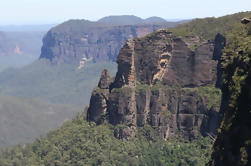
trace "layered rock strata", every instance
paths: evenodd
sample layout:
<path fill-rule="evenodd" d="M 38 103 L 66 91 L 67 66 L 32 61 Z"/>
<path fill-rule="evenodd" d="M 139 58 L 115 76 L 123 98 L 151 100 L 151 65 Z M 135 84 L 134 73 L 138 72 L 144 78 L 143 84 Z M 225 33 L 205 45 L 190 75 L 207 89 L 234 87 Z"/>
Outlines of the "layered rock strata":
<path fill-rule="evenodd" d="M 219 116 L 220 90 L 214 87 L 217 81 L 217 71 L 218 59 L 214 60 L 217 52 L 222 50 L 215 51 L 220 47 L 216 44 L 223 42 L 211 41 L 203 41 L 191 36 L 184 38 L 177 37 L 165 30 L 159 30 L 145 37 L 132 39 L 127 41 L 120 51 L 117 58 L 118 70 L 113 82 L 108 76 L 104 78 L 106 71 L 103 72 L 100 82 L 110 82 L 109 86 L 103 86 L 99 85 L 93 92 L 88 111 L 88 121 L 94 121 L 100 124 L 106 122 L 118 126 L 115 130 L 115 136 L 119 138 L 128 139 L 136 135 L 137 128 L 149 125 L 158 130 L 161 137 L 165 139 L 181 136 L 191 139 L 195 138 L 201 135 L 214 135 L 219 124 Z"/>
<path fill-rule="evenodd" d="M 83 65 L 82 59 L 90 59 L 94 62 L 105 61 L 115 61 L 117 56 L 120 49 L 123 45 L 126 40 L 131 38 L 144 36 L 158 29 L 170 27 L 175 25 L 178 23 L 168 24 L 164 23 L 152 24 L 130 25 L 113 25 L 97 22 L 92 22 L 84 20 L 70 20 L 53 28 L 47 33 L 43 39 L 43 45 L 41 51 L 40 59 L 49 59 L 52 63 L 57 64 L 69 63 L 70 64 Z"/>

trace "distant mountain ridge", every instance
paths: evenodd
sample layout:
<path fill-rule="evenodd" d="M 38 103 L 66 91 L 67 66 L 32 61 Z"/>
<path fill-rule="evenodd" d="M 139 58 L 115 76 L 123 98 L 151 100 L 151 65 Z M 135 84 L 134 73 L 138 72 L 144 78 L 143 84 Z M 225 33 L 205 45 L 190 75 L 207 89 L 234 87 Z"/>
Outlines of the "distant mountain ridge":
<path fill-rule="evenodd" d="M 132 16 L 128 15 L 123 15 L 125 16 L 110 16 L 104 17 L 98 20 L 97 22 L 112 24 L 123 25 L 132 25 L 142 23 L 144 20 L 141 18 L 136 16 L 130 15 Z"/>
<path fill-rule="evenodd" d="M 0 25 L 0 31 L 15 32 L 32 32 L 43 31 L 47 31 L 54 26 L 58 25 L 56 24 L 43 24 L 39 25 Z"/>
<path fill-rule="evenodd" d="M 157 23 L 168 22 L 168 21 L 164 19 L 160 17 L 154 16 L 152 17 L 147 18 L 143 21 L 146 23 Z M 175 21 L 169 21 L 170 22 L 177 22 Z"/>
<path fill-rule="evenodd" d="M 121 25 L 129 25 L 142 24 L 147 23 L 151 24 L 158 23 L 166 23 L 168 22 L 164 19 L 163 18 L 154 16 L 155 17 L 151 17 L 144 19 L 141 18 L 133 15 L 123 15 L 121 16 L 110 16 L 104 17 L 98 20 L 97 22 L 108 23 L 108 24 Z"/>

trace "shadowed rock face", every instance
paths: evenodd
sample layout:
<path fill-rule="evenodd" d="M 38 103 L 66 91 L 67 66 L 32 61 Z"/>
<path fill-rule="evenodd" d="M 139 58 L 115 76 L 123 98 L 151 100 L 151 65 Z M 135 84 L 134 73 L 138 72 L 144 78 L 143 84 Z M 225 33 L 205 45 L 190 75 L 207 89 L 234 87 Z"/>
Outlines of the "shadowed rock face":
<path fill-rule="evenodd" d="M 110 85 L 112 81 L 110 76 L 108 70 L 104 69 L 102 72 L 100 80 L 98 84 L 98 87 L 102 89 L 106 89 L 109 88 L 109 84 Z"/>
<path fill-rule="evenodd" d="M 224 117 L 216 140 L 214 144 L 211 162 L 207 165 L 214 166 L 224 166 L 228 165 L 235 166 L 247 166 L 251 165 L 251 105 L 251 45 L 251 34 L 249 33 L 251 30 L 251 24 L 241 22 L 246 25 L 239 29 L 244 32 L 240 35 L 238 32 L 237 34 L 233 33 L 232 35 L 238 35 L 234 40 L 229 42 L 225 49 L 223 60 L 224 69 L 223 70 L 223 79 L 222 90 L 223 94 L 222 97 L 221 110 L 224 111 Z"/>
<path fill-rule="evenodd" d="M 104 89 L 98 88 L 94 90 L 88 112 L 88 120 L 99 122 L 102 117 L 93 115 L 97 111 L 99 116 L 106 114 L 105 120 L 114 125 L 123 125 L 123 127 L 116 129 L 115 134 L 118 138 L 128 139 L 134 136 L 138 127 L 143 127 L 146 125 L 150 125 L 159 131 L 161 137 L 164 139 L 181 136 L 191 139 L 198 137 L 199 135 L 216 134 L 216 129 L 219 124 L 219 101 L 210 105 L 208 96 L 200 91 L 205 87 L 214 86 L 217 80 L 217 68 L 218 60 L 214 60 L 215 42 L 210 42 L 199 41 L 193 37 L 187 37 L 183 39 L 175 36 L 171 33 L 164 30 L 159 30 L 145 37 L 128 40 L 120 51 L 117 58 L 118 70 L 114 81 L 110 84 L 109 88 Z M 93 104 L 96 106 L 106 100 L 105 107 L 94 108 Z M 211 90 L 207 93 L 214 93 Z"/>
<path fill-rule="evenodd" d="M 241 21 L 242 24 L 247 24 L 251 22 L 251 18 L 243 18 Z"/>
<path fill-rule="evenodd" d="M 111 25 L 104 23 L 96 22 L 92 22 L 84 20 L 71 20 L 51 29 L 45 36 L 43 40 L 43 46 L 41 50 L 41 54 L 40 58 L 44 58 L 49 59 L 52 63 L 57 64 L 67 63 L 79 65 L 80 61 L 84 58 L 84 59 L 91 60 L 95 62 L 100 61 L 115 61 L 118 53 L 120 49 L 123 45 L 126 40 L 135 37 L 141 37 L 146 35 L 156 30 L 161 28 L 165 28 L 176 25 L 178 23 L 171 24 L 167 24 L 163 23 L 154 25 L 155 24 L 129 25 Z"/>
<path fill-rule="evenodd" d="M 223 35 L 219 34 L 217 34 L 215 38 L 214 44 L 215 42 L 214 54 L 213 59 L 218 61 L 217 68 L 217 78 L 216 87 L 220 88 L 222 85 L 222 68 L 223 68 L 221 64 L 222 64 L 221 61 L 222 52 L 224 48 L 226 45 L 226 39 Z"/>
<path fill-rule="evenodd" d="M 222 123 L 221 127 L 221 131 L 218 136 L 214 144 L 212 159 L 213 159 L 209 165 L 212 166 L 223 166 L 227 165 L 240 166 L 249 166 L 251 163 L 251 156 L 250 158 L 251 150 L 251 146 L 250 142 L 251 138 L 251 124 L 250 120 L 251 118 L 251 114 L 250 110 L 251 106 L 250 102 L 251 100 L 251 64 L 249 60 L 249 67 L 248 74 L 247 78 L 241 88 L 241 93 L 236 101 L 236 105 L 234 108 L 229 105 L 233 102 L 229 97 L 231 93 L 226 89 L 229 87 L 225 87 L 225 90 L 223 93 L 223 97 L 226 99 L 223 104 L 225 105 L 225 116 Z M 227 84 L 222 85 L 226 86 Z"/>

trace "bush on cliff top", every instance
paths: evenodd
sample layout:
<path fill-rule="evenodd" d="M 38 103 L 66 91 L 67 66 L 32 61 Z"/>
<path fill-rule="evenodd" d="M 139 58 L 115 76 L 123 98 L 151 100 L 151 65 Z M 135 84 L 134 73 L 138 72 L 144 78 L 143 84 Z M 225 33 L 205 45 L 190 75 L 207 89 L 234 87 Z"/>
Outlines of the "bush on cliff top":
<path fill-rule="evenodd" d="M 179 25 L 177 28 L 170 28 L 169 30 L 173 32 L 175 35 L 185 37 L 183 36 L 188 36 L 193 35 L 198 36 L 202 39 L 209 40 L 213 40 L 216 34 L 219 33 L 226 35 L 232 31 L 235 27 L 239 27 L 241 26 L 240 21 L 242 18 L 247 17 L 251 17 L 251 12 L 242 12 L 231 15 L 229 15 L 217 18 L 212 17 L 208 18 L 200 19 L 196 19 L 188 23 Z"/>

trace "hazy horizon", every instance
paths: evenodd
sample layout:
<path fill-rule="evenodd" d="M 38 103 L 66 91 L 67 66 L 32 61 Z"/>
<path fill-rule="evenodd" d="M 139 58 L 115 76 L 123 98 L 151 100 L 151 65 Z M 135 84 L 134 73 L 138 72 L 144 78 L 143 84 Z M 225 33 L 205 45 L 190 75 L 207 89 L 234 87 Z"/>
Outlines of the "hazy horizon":
<path fill-rule="evenodd" d="M 134 15 L 144 19 L 153 16 L 161 17 L 169 20 L 186 19 L 212 17 L 217 17 L 244 11 L 251 11 L 251 1 L 249 0 L 230 1 L 224 0 L 220 1 L 214 0 L 202 2 L 198 0 L 185 1 L 185 0 L 176 1 L 156 0 L 130 0 L 124 1 L 110 0 L 102 1 L 94 0 L 90 1 L 78 0 L 27 0 L 10 0 L 1 2 L 0 10 L 3 17 L 0 18 L 0 26 L 11 25 L 32 25 L 57 24 L 72 19 L 86 19 L 91 21 L 95 21 L 105 16 L 122 15 Z"/>
<path fill-rule="evenodd" d="M 17 24 L 13 23 L 15 24 L 10 23 L 12 24 L 0 24 L 0 27 L 12 27 L 29 26 L 47 26 L 61 24 L 63 22 L 73 19 L 73 20 L 76 19 L 92 21 L 94 22 L 100 20 L 102 18 L 112 16 L 134 16 L 138 17 L 140 16 L 134 15 L 106 15 L 102 17 L 97 19 L 98 20 L 92 20 L 84 18 L 70 18 L 66 20 L 60 21 L 62 22 L 55 22 L 49 23 L 51 22 L 46 23 L 48 22 L 42 23 L 31 23 Z M 160 16 L 154 16 L 154 15 L 149 17 L 143 18 L 141 17 L 139 18 L 146 19 L 152 17 L 159 17 L 165 19 L 166 21 L 175 22 L 186 20 L 195 19 L 193 18 L 164 18 Z"/>

